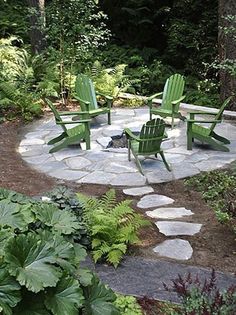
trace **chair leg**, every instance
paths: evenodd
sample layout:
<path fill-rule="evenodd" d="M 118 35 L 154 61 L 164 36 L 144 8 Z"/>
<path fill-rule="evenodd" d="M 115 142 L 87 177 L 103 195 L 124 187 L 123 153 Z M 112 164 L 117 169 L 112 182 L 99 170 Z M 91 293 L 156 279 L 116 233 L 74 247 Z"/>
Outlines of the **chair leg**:
<path fill-rule="evenodd" d="M 187 123 L 187 150 L 192 150 L 192 143 L 194 139 L 192 133 L 192 125 L 191 123 Z"/>
<path fill-rule="evenodd" d="M 111 114 L 112 113 L 108 112 L 108 124 L 111 125 Z"/>
<path fill-rule="evenodd" d="M 51 145 L 52 145 L 60 141 L 66 137 L 67 136 L 65 132 L 62 133 L 62 134 L 57 137 L 56 137 L 52 139 L 46 144 Z"/>
<path fill-rule="evenodd" d="M 128 139 L 128 161 L 131 161 L 131 146 L 130 139 Z"/>
<path fill-rule="evenodd" d="M 134 155 L 136 163 L 137 166 L 141 174 L 144 175 L 141 164 L 139 160 L 137 155 L 135 153 Z"/>
<path fill-rule="evenodd" d="M 225 144 L 230 144 L 230 141 L 226 138 L 219 135 L 214 132 L 212 133 L 212 137 L 219 141 L 224 143 Z"/>
<path fill-rule="evenodd" d="M 174 115 L 172 114 L 171 128 L 172 130 L 174 127 Z"/>
<path fill-rule="evenodd" d="M 167 169 L 167 170 L 171 172 L 171 169 L 165 158 L 164 153 L 163 151 L 160 151 L 160 154 L 165 165 Z"/>
<path fill-rule="evenodd" d="M 152 120 L 152 114 L 150 110 L 150 120 Z"/>

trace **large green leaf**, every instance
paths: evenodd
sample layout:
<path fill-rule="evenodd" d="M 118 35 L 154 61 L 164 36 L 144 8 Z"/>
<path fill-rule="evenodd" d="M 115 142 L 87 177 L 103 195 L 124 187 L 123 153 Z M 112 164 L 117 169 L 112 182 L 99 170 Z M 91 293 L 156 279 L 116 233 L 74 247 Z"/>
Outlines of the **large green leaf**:
<path fill-rule="evenodd" d="M 114 302 L 116 298 L 116 296 L 111 289 L 107 288 L 95 275 L 92 280 L 92 284 L 84 289 L 85 301 L 85 311 L 87 315 L 120 315 L 120 313 L 118 309 L 114 306 L 112 302 Z"/>
<path fill-rule="evenodd" d="M 43 204 L 42 206 L 37 208 L 37 213 L 36 211 L 37 218 L 47 226 L 51 227 L 57 232 L 68 235 L 71 234 L 81 227 L 77 220 L 77 219 L 73 214 L 68 211 L 64 210 L 60 210 L 55 206 L 51 204 Z"/>
<path fill-rule="evenodd" d="M 50 289 L 47 291 L 47 295 L 45 300 L 45 304 L 48 309 L 55 315 L 78 315 L 78 309 L 82 306 L 84 299 L 82 290 L 78 281 L 71 277 L 63 276 L 55 288 Z"/>
<path fill-rule="evenodd" d="M 11 230 L 13 229 L 8 228 L 6 229 L 0 229 L 0 245 L 1 243 L 0 250 L 0 257 L 3 257 L 5 254 L 5 246 L 7 243 L 9 239 L 15 235 L 13 231 Z"/>
<path fill-rule="evenodd" d="M 14 229 L 17 228 L 21 230 L 23 230 L 25 229 L 27 225 L 23 217 L 20 213 L 20 206 L 17 204 L 9 202 L 11 201 L 5 200 L 1 200 L 0 203 L 0 226 L 5 227 L 5 226 L 10 227 Z"/>
<path fill-rule="evenodd" d="M 11 275 L 15 276 L 17 280 L 21 285 L 25 285 L 27 289 L 34 292 L 38 292 L 43 289 L 47 287 L 51 287 L 55 286 L 59 280 L 60 274 L 59 268 L 53 265 L 56 260 L 54 251 L 51 244 L 40 239 L 34 235 L 30 234 L 28 235 L 20 235 L 16 237 L 9 240 L 5 248 L 5 260 L 8 264 L 9 271 Z"/>
<path fill-rule="evenodd" d="M 44 294 L 34 294 L 28 291 L 25 291 L 23 297 L 22 296 L 22 301 L 18 304 L 16 308 L 13 309 L 13 315 L 51 315 L 51 314 L 46 308 L 44 304 Z"/>
<path fill-rule="evenodd" d="M 21 300 L 20 287 L 20 286 L 14 278 L 10 276 L 8 272 L 7 273 L 6 265 L 1 265 L 0 268 L 0 310 L 1 314 L 7 315 L 11 315 L 12 313 L 11 308 L 15 307 L 20 300 Z"/>

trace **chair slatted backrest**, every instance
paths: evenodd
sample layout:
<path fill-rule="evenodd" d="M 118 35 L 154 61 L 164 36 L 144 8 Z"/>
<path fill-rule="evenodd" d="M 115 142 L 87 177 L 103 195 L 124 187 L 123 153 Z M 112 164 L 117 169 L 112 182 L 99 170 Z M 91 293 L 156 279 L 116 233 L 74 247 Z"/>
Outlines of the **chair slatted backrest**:
<path fill-rule="evenodd" d="M 55 106 L 54 105 L 49 99 L 45 98 L 45 101 L 49 107 L 52 111 L 53 112 L 56 123 L 63 122 Z M 60 125 L 65 132 L 67 131 L 66 127 L 62 124 L 60 124 Z"/>
<path fill-rule="evenodd" d="M 163 92 L 162 101 L 161 107 L 164 109 L 172 110 L 172 106 L 171 102 L 175 100 L 177 100 L 182 96 L 184 91 L 185 81 L 182 75 L 178 74 L 174 74 L 168 78 L 165 84 Z M 178 103 L 175 107 L 175 111 L 178 112 L 179 108 L 179 104 Z"/>
<path fill-rule="evenodd" d="M 145 154 L 149 153 L 156 152 L 159 150 L 164 136 L 165 128 L 165 124 L 163 120 L 159 118 L 157 118 L 149 121 L 145 124 L 142 127 L 140 134 L 140 139 L 144 139 L 146 141 L 143 141 L 139 142 L 139 148 L 138 153 L 140 154 L 145 153 Z"/>
<path fill-rule="evenodd" d="M 89 106 L 89 110 L 97 109 L 98 107 L 95 90 L 92 80 L 87 76 L 83 74 L 78 74 L 77 79 L 76 77 L 75 89 L 76 93 L 81 99 L 90 103 Z M 80 105 L 82 110 L 82 111 L 86 111 L 86 109 L 85 105 L 81 103 Z"/>
<path fill-rule="evenodd" d="M 232 97 L 230 97 L 226 99 L 219 110 L 219 111 L 215 117 L 215 119 L 214 119 L 216 122 L 213 122 L 209 129 L 210 129 L 210 130 L 212 133 L 214 129 L 217 123 L 218 122 L 216 121 L 222 120 L 222 116 L 224 111 L 226 107 L 229 103 Z"/>

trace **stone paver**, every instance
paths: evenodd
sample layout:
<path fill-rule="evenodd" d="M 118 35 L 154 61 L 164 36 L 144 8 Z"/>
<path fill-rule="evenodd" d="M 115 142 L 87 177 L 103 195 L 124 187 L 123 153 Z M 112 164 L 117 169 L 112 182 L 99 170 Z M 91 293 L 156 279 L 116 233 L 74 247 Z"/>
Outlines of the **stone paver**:
<path fill-rule="evenodd" d="M 31 167 L 48 174 L 54 162 L 63 162 L 54 164 L 57 177 L 63 179 L 68 178 L 63 173 L 64 168 L 74 172 L 78 172 L 78 176 L 74 175 L 71 177 L 81 179 L 81 172 L 88 174 L 82 178 L 87 184 L 91 179 L 91 183 L 106 184 L 110 184 L 116 186 L 140 186 L 159 183 L 166 182 L 194 175 L 206 170 L 216 169 L 236 160 L 236 126 L 224 122 L 218 125 L 216 131 L 220 134 L 232 140 L 229 146 L 230 150 L 230 154 L 213 150 L 208 146 L 194 143 L 192 152 L 186 149 L 186 124 L 181 122 L 172 130 L 167 127 L 168 140 L 162 143 L 162 147 L 165 152 L 167 160 L 171 167 L 172 172 L 168 172 L 160 158 L 150 160 L 148 159 L 144 160 L 140 157 L 144 172 L 144 176 L 140 175 L 132 157 L 132 162 L 127 162 L 127 148 L 106 148 L 110 141 L 111 137 L 121 136 L 125 127 L 129 127 L 136 131 L 148 120 L 149 114 L 148 107 L 137 109 L 114 109 L 112 113 L 112 126 L 107 125 L 107 115 L 101 115 L 92 121 L 91 126 L 91 150 L 85 151 L 85 143 L 81 143 L 81 145 L 69 147 L 53 154 L 49 154 L 51 146 L 45 145 L 49 140 L 62 132 L 61 127 L 55 124 L 53 117 L 49 118 L 45 118 L 26 127 L 27 132 L 21 142 L 18 150 L 24 160 L 30 163 Z M 106 174 L 108 178 L 96 176 L 98 171 Z M 76 164 L 76 159 L 79 161 L 79 157 L 83 157 L 86 160 L 80 159 L 81 163 Z M 75 160 L 70 160 L 71 158 L 76 158 Z M 73 126 L 72 123 L 69 128 Z M 49 167 L 46 165 L 50 163 Z"/>
<path fill-rule="evenodd" d="M 137 207 L 141 208 L 142 209 L 152 208 L 161 206 L 173 203 L 174 201 L 173 199 L 163 195 L 155 194 L 151 194 L 153 195 L 148 195 L 141 198 L 141 200 L 137 203 Z"/>
<path fill-rule="evenodd" d="M 178 260 L 189 260 L 193 254 L 193 250 L 189 242 L 185 240 L 179 239 L 174 239 L 172 240 L 167 240 L 163 242 L 154 248 L 153 251 L 159 255 L 160 256 L 166 257 Z"/>
<path fill-rule="evenodd" d="M 160 232 L 166 236 L 170 236 L 187 235 L 195 235 L 195 234 L 200 232 L 202 225 L 202 224 L 191 223 L 175 221 L 159 221 L 155 223 L 158 228 Z"/>
<path fill-rule="evenodd" d="M 144 186 L 142 187 L 141 187 L 125 189 L 123 191 L 124 194 L 132 196 L 140 196 L 154 192 L 154 189 L 152 187 L 148 186 Z"/>
<path fill-rule="evenodd" d="M 182 207 L 178 208 L 159 208 L 152 211 L 147 211 L 146 213 L 149 217 L 159 219 L 174 219 L 181 218 L 185 216 L 190 216 L 194 214 L 191 210 L 187 210 L 186 208 Z"/>

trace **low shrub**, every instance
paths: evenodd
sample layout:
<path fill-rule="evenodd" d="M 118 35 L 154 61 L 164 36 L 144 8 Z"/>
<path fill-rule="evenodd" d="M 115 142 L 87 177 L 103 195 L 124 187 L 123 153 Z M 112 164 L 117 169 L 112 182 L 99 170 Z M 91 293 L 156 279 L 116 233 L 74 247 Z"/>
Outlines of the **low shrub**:
<path fill-rule="evenodd" d="M 140 306 L 137 302 L 136 298 L 132 296 L 125 296 L 118 294 L 115 295 L 117 296 L 115 301 L 114 304 L 120 311 L 121 315 L 142 315 L 143 313 Z"/>
<path fill-rule="evenodd" d="M 222 223 L 226 223 L 231 225 L 235 231 L 236 227 L 236 203 L 235 199 L 236 189 L 236 176 L 228 173 L 230 172 L 219 170 L 203 173 L 186 180 L 185 183 L 188 186 L 195 189 L 201 193 L 203 197 L 207 202 L 214 210 L 216 214 L 217 219 Z"/>

